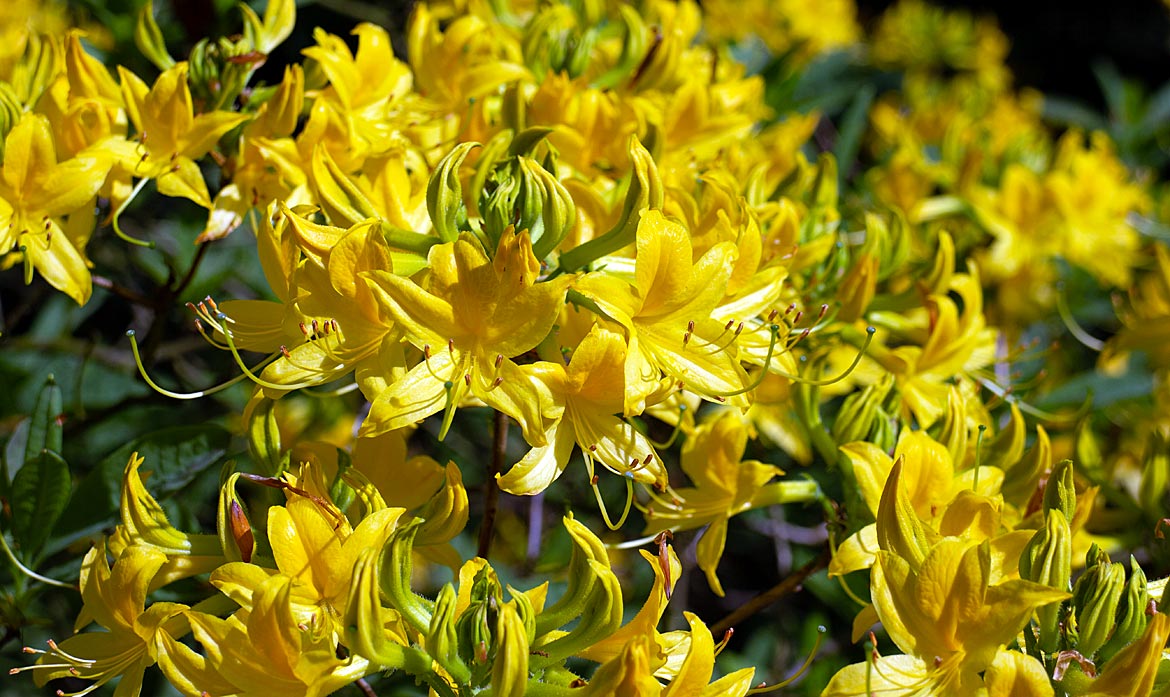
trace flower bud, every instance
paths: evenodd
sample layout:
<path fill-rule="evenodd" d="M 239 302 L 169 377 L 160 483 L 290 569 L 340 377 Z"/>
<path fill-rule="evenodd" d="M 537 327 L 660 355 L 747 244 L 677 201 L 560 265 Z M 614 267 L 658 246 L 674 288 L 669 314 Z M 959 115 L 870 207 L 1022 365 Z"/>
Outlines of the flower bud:
<path fill-rule="evenodd" d="M 1102 647 L 1113 632 L 1119 602 L 1126 585 L 1125 570 L 1122 564 L 1103 561 L 1090 566 L 1077 581 L 1073 590 L 1073 623 L 1076 633 L 1076 650 L 1089 659 Z"/>
<path fill-rule="evenodd" d="M 220 488 L 219 503 L 217 514 L 217 530 L 221 548 L 227 561 L 241 561 L 246 563 L 251 561 L 255 547 L 255 541 L 244 503 L 240 500 L 234 487 L 240 475 L 236 472 L 232 474 Z"/>
<path fill-rule="evenodd" d="M 1046 512 L 1045 526 L 1035 533 L 1020 555 L 1019 568 L 1021 578 L 1064 591 L 1068 590 L 1070 585 L 1072 554 L 1072 535 L 1068 521 L 1059 509 L 1051 509 Z M 1039 645 L 1048 654 L 1059 649 L 1061 603 L 1053 603 L 1037 608 L 1036 613 L 1040 630 Z"/>
<path fill-rule="evenodd" d="M 1024 454 L 1022 458 L 1005 472 L 1004 482 L 1001 488 L 1001 493 L 1006 501 L 1022 509 L 1026 507 L 1037 492 L 1040 482 L 1052 461 L 1052 452 L 1050 440 L 1043 426 L 1036 425 L 1036 441 Z"/>
<path fill-rule="evenodd" d="M 204 38 L 192 48 L 188 59 L 189 65 L 188 79 L 192 95 L 195 99 L 202 101 L 208 111 L 227 107 L 239 97 L 245 87 L 256 65 L 263 62 L 263 56 L 254 51 L 250 42 L 243 39 L 233 41 L 227 38 L 212 40 Z"/>
<path fill-rule="evenodd" d="M 1071 460 L 1063 460 L 1055 466 L 1049 477 L 1045 489 L 1043 500 L 1045 510 L 1060 510 L 1068 521 L 1072 521 L 1076 511 L 1076 496 L 1073 464 Z"/>
<path fill-rule="evenodd" d="M 844 445 L 851 442 L 867 440 L 875 424 L 874 422 L 880 406 L 894 384 L 893 375 L 885 374 L 880 381 L 868 386 L 862 391 L 853 393 L 846 398 L 831 427 L 831 435 L 838 445 Z"/>
<path fill-rule="evenodd" d="M 1100 651 L 1100 661 L 1106 661 L 1142 635 L 1148 623 L 1147 611 L 1150 599 L 1146 575 L 1132 555 L 1130 559 L 1131 564 L 1130 573 L 1118 610 L 1116 624 L 1113 634 Z"/>
<path fill-rule="evenodd" d="M 435 606 L 430 625 L 423 642 L 427 653 L 458 681 L 465 682 L 470 679 L 470 671 L 459 657 L 459 643 L 456 628 L 456 614 L 457 596 L 452 584 L 448 583 L 443 586 L 435 600 Z"/>
<path fill-rule="evenodd" d="M 429 181 L 426 198 L 429 215 L 436 232 L 443 242 L 454 242 L 459 236 L 460 231 L 467 228 L 467 210 L 463 200 L 463 191 L 459 176 L 459 170 L 470 151 L 481 144 L 473 142 L 463 142 L 454 147 L 436 167 Z"/>
<path fill-rule="evenodd" d="M 526 693 L 528 678 L 529 646 L 524 621 L 518 611 L 515 601 L 501 605 L 496 620 L 496 630 L 497 646 L 492 667 L 491 682 L 493 696 L 504 697 L 521 697 Z"/>
<path fill-rule="evenodd" d="M 471 669 L 472 681 L 477 683 L 487 681 L 492 667 L 492 659 L 497 650 L 497 638 L 496 629 L 499 609 L 502 604 L 502 590 L 491 568 L 485 565 L 476 574 L 469 594 L 470 602 L 455 622 L 460 657 Z"/>
<path fill-rule="evenodd" d="M 394 531 L 387 541 L 384 551 L 384 559 L 381 570 L 380 587 L 394 609 L 398 611 L 409 625 L 422 634 L 426 634 L 431 624 L 431 613 L 423 599 L 413 592 L 410 585 L 413 571 L 412 557 L 414 542 L 422 521 L 416 519 L 405 524 Z"/>

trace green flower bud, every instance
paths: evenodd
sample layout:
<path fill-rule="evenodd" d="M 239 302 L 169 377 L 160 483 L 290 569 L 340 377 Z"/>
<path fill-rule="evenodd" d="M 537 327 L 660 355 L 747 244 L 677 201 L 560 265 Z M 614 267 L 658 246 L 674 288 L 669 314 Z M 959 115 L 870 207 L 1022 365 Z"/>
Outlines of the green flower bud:
<path fill-rule="evenodd" d="M 498 637 L 495 631 L 502 602 L 502 590 L 493 570 L 485 566 L 476 575 L 471 588 L 469 605 L 455 622 L 460 658 L 471 668 L 472 682 L 477 685 L 489 681 L 493 658 L 496 654 Z"/>
<path fill-rule="evenodd" d="M 493 697 L 522 697 L 527 690 L 529 655 L 529 646 L 524 622 L 514 601 L 501 606 L 496 619 L 496 636 L 498 642 L 492 667 L 491 682 Z"/>
<path fill-rule="evenodd" d="M 880 405 L 888 394 L 894 383 L 893 375 L 886 374 L 880 381 L 852 394 L 845 399 L 831 428 L 831 435 L 839 446 L 850 442 L 866 440 L 874 426 L 874 421 Z"/>
<path fill-rule="evenodd" d="M 536 643 L 540 655 L 532 661 L 533 666 L 539 669 L 557 663 L 584 650 L 612 634 L 622 625 L 623 605 L 620 583 L 608 565 L 589 560 L 589 573 L 594 579 L 591 591 L 582 611 L 580 621 L 568 632 L 550 640 L 546 636 Z"/>
<path fill-rule="evenodd" d="M 430 626 L 433 606 L 428 601 L 414 593 L 410 586 L 413 570 L 412 556 L 415 537 L 422 523 L 421 519 L 415 519 L 398 528 L 387 540 L 384 550 L 384 559 L 381 570 L 380 587 L 392 607 L 398 611 L 410 626 L 420 633 L 426 634 Z"/>
<path fill-rule="evenodd" d="M 1090 566 L 1077 581 L 1073 590 L 1073 622 L 1077 633 L 1076 648 L 1086 658 L 1092 657 L 1105 643 L 1113 632 L 1119 603 L 1126 584 L 1125 567 L 1119 563 L 1110 563 L 1106 561 Z"/>
<path fill-rule="evenodd" d="M 159 27 L 153 16 L 153 0 L 147 0 L 139 14 L 134 33 L 135 43 L 144 56 L 161 71 L 165 71 L 174 66 L 175 62 L 168 52 Z"/>
<path fill-rule="evenodd" d="M 282 455 L 280 433 L 275 411 L 275 401 L 261 395 L 249 402 L 244 413 L 244 418 L 249 449 L 253 462 L 259 467 L 263 476 L 278 477 L 287 465 L 287 459 Z"/>
<path fill-rule="evenodd" d="M 461 230 L 468 228 L 466 207 L 464 203 L 462 187 L 459 177 L 459 170 L 470 151 L 481 144 L 473 142 L 465 142 L 458 145 L 438 164 L 429 181 L 426 198 L 428 211 L 433 225 L 442 242 L 454 242 L 458 237 Z"/>
<path fill-rule="evenodd" d="M 1143 570 L 1132 555 L 1130 559 L 1131 564 L 1130 573 L 1117 615 L 1116 624 L 1112 637 L 1101 649 L 1099 655 L 1100 661 L 1107 661 L 1128 645 L 1140 637 L 1145 630 L 1148 620 L 1147 611 L 1150 599 L 1147 578 Z"/>
<path fill-rule="evenodd" d="M 1045 510 L 1059 509 L 1070 522 L 1076 513 L 1076 496 L 1074 476 L 1074 467 L 1071 460 L 1064 460 L 1057 464 L 1050 475 L 1045 488 L 1043 500 Z M 1094 564 L 1091 560 L 1088 564 Z"/>
<path fill-rule="evenodd" d="M 1072 534 L 1067 520 L 1060 510 L 1052 509 L 1046 512 L 1045 526 L 1036 532 L 1020 554 L 1019 569 L 1021 578 L 1064 591 L 1068 590 L 1070 585 L 1072 554 Z M 1059 649 L 1061 604 L 1057 602 L 1037 608 L 1036 613 L 1040 630 L 1039 647 L 1047 653 L 1053 653 Z"/>
<path fill-rule="evenodd" d="M 250 42 L 243 39 L 235 41 L 225 38 L 216 40 L 202 39 L 193 47 L 189 56 L 189 83 L 193 98 L 202 102 L 207 110 L 221 109 L 229 105 L 243 92 L 255 66 L 263 61 L 264 56 L 255 52 Z"/>
<path fill-rule="evenodd" d="M 428 631 L 424 638 L 424 646 L 428 654 L 436 660 L 458 682 L 467 682 L 470 678 L 470 672 L 467 666 L 459 657 L 459 645 L 455 615 L 457 596 L 454 587 L 449 583 L 443 586 L 435 600 L 435 608 Z"/>

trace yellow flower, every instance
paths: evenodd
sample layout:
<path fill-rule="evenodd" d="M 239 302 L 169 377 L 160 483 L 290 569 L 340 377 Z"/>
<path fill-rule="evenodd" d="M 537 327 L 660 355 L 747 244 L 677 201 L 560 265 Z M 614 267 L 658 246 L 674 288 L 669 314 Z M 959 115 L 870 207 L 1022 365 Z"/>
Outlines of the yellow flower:
<path fill-rule="evenodd" d="M 338 623 L 344 615 L 357 558 L 362 549 L 381 549 L 395 528 L 404 508 L 386 508 L 370 513 L 353 529 L 346 517 L 327 498 L 326 489 L 315 466 L 302 466 L 300 478 L 286 473 L 286 480 L 313 496 L 313 499 L 289 490 L 290 499 L 285 506 L 274 506 L 268 509 L 267 536 L 278 572 L 245 562 L 234 562 L 222 565 L 212 573 L 211 583 L 246 609 L 254 606 L 257 589 L 273 575 L 288 576 L 290 611 L 296 616 L 297 624 L 307 627 L 315 634 L 336 640 L 344 632 Z"/>
<path fill-rule="evenodd" d="M 530 350 L 547 336 L 563 303 L 570 277 L 536 283 L 539 266 L 527 235 L 508 232 L 502 236 L 494 258 L 489 260 L 473 237 L 466 233 L 453 243 L 432 246 L 429 256 L 429 271 L 424 286 L 382 270 L 363 274 L 381 307 L 390 314 L 412 344 L 423 353 L 424 360 L 376 396 L 359 435 L 369 437 L 406 426 L 447 408 L 440 436 L 445 436 L 455 409 L 468 393 L 518 421 L 529 444 L 545 445 L 546 416 L 555 416 L 549 396 L 511 360 Z"/>
<path fill-rule="evenodd" d="M 54 678 L 71 677 L 95 681 L 90 691 L 117 677 L 122 677 L 116 695 L 134 697 L 140 694 L 144 671 L 170 651 L 176 651 L 174 635 L 185 632 L 184 613 L 188 606 L 174 603 L 155 603 L 145 609 L 147 592 L 157 572 L 168 559 L 161 551 L 142 546 L 128 547 L 116 560 L 112 568 L 108 565 L 105 546 L 103 542 L 90 550 L 83 562 L 81 572 L 83 607 L 76 624 L 78 630 L 94 621 L 109 631 L 76 634 L 60 644 L 51 643 L 49 652 L 43 652 L 36 665 L 24 670 L 35 670 L 37 685 L 43 685 Z"/>
<path fill-rule="evenodd" d="M 621 335 L 596 325 L 574 351 L 569 365 L 541 362 L 530 367 L 530 371 L 549 388 L 554 406 L 564 410 L 561 418 L 553 422 L 544 435 L 549 445 L 534 448 L 505 475 L 497 475 L 499 487 L 518 496 L 540 493 L 559 477 L 568 463 L 574 444 L 581 448 L 592 477 L 594 460 L 617 474 L 624 474 L 647 485 L 663 487 L 667 484 L 666 472 L 650 441 L 630 424 L 615 415 L 623 409 L 625 342 Z"/>
<path fill-rule="evenodd" d="M 589 683 L 580 693 L 583 697 L 597 695 L 621 695 L 631 697 L 678 697 L 691 694 L 696 697 L 743 697 L 751 686 L 754 668 L 743 668 L 710 683 L 714 662 L 714 644 L 710 629 L 693 613 L 685 611 L 684 615 L 690 627 L 690 647 L 676 677 L 665 688 L 653 676 L 658 660 L 652 639 L 643 634 L 631 639 L 617 655 L 600 666 Z"/>
<path fill-rule="evenodd" d="M 136 141 L 111 141 L 109 146 L 124 167 L 140 178 L 155 179 L 160 193 L 167 196 L 187 198 L 209 210 L 212 206 L 206 184 L 195 160 L 210 151 L 225 133 L 248 119 L 247 115 L 223 111 L 216 111 L 195 115 L 187 78 L 188 68 L 186 63 L 179 63 L 161 74 L 151 88 L 134 74 L 119 65 L 123 96 L 128 114 L 137 131 Z"/>
<path fill-rule="evenodd" d="M 725 241 L 714 245 L 697 260 L 693 260 L 690 236 L 684 227 L 665 218 L 659 210 L 644 210 L 635 233 L 637 253 L 632 283 L 607 273 L 590 274 L 581 279 L 576 288 L 627 330 L 625 415 L 642 414 L 651 395 L 660 390 L 659 377 L 663 373 L 704 398 L 724 401 L 723 395 L 743 391 L 748 379 L 737 358 L 736 346 L 724 324 L 710 316 L 722 299 L 735 266 L 736 245 Z M 747 398 L 742 393 L 725 401 L 738 406 L 747 406 Z"/>
<path fill-rule="evenodd" d="M 191 611 L 188 616 L 194 635 L 205 651 L 208 665 L 237 689 L 233 692 L 220 694 L 309 696 L 327 695 L 379 668 L 360 656 L 338 657 L 336 642 L 299 628 L 293 601 L 293 579 L 281 574 L 262 580 L 252 593 L 250 609 L 241 609 L 225 620 L 208 614 Z"/>
<path fill-rule="evenodd" d="M 700 426 L 688 440 L 682 451 L 681 466 L 696 486 L 676 491 L 681 504 L 666 504 L 654 498 L 646 514 L 648 535 L 667 529 L 676 530 L 710 526 L 699 539 L 697 555 L 700 568 L 705 572 L 709 585 L 716 594 L 722 596 L 723 590 L 716 574 L 716 568 L 723 552 L 730 517 L 751 509 L 783 503 L 812 500 L 818 495 L 815 482 L 770 482 L 774 477 L 785 474 L 779 468 L 753 460 L 742 461 L 748 438 L 747 428 L 741 417 L 732 411 L 725 411 L 717 418 Z"/>
<path fill-rule="evenodd" d="M 26 281 L 31 281 L 32 268 L 36 269 L 50 285 L 67 294 L 79 304 L 86 304 L 92 291 L 90 273 L 81 249 L 89 233 L 87 229 L 82 237 L 62 227 L 61 217 L 76 213 L 90 203 L 103 184 L 111 164 L 107 158 L 97 155 L 84 155 L 58 163 L 47 119 L 27 112 L 6 137 L 3 167 L 0 177 L 0 253 L 7 255 L 15 249 L 22 255 L 26 266 Z"/>

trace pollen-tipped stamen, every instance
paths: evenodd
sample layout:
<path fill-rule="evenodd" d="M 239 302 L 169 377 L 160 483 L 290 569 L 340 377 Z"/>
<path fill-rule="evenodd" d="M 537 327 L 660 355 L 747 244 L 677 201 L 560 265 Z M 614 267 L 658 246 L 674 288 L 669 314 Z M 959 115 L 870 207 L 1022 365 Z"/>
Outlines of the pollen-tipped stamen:
<path fill-rule="evenodd" d="M 860 363 L 873 339 L 876 329 L 870 325 L 866 330 L 867 335 L 862 346 L 848 367 L 839 375 L 832 378 L 816 380 L 812 380 L 796 375 L 792 375 L 782 371 L 777 370 L 772 372 L 787 379 L 809 386 L 818 387 L 831 385 L 843 380 L 851 374 L 857 367 Z"/>
<path fill-rule="evenodd" d="M 817 626 L 817 637 L 813 647 L 803 664 L 790 676 L 782 681 L 773 685 L 767 686 L 761 684 L 755 688 L 748 690 L 746 694 L 761 694 L 785 688 L 800 679 L 809 668 L 815 659 L 823 640 L 827 630 L 824 626 Z M 868 690 L 868 675 L 867 678 L 867 694 L 871 694 Z"/>
<path fill-rule="evenodd" d="M 140 374 L 146 383 L 157 392 L 174 399 L 187 400 L 195 399 L 218 393 L 246 379 L 247 375 L 239 375 L 219 385 L 200 391 L 188 393 L 179 393 L 168 390 L 160 386 L 149 376 L 141 358 L 134 330 L 128 330 L 125 335 L 130 339 L 132 352 L 135 362 Z M 278 354 L 273 354 L 262 361 L 256 368 L 262 368 L 275 359 Z"/>

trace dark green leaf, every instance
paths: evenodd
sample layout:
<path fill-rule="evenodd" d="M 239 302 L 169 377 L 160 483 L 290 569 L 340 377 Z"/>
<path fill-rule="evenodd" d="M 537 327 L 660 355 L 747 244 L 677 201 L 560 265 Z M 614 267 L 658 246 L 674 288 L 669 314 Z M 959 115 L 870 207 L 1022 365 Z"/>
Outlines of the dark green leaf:
<path fill-rule="evenodd" d="M 12 533 L 26 561 L 31 562 L 36 559 L 65 508 L 71 494 L 71 481 L 68 466 L 56 452 L 44 450 L 26 461 L 14 478 L 11 489 Z"/>
<path fill-rule="evenodd" d="M 60 419 L 62 415 L 62 397 L 61 390 L 56 383 L 54 376 L 51 372 L 46 379 L 37 399 L 30 421 L 28 439 L 25 446 L 24 461 L 29 461 L 46 449 L 59 454 L 62 450 L 62 437 L 63 431 Z"/>
<path fill-rule="evenodd" d="M 230 433 L 216 424 L 166 428 L 143 436 L 114 451 L 87 475 L 78 487 L 87 492 L 87 506 L 72 507 L 62 519 L 60 532 L 72 536 L 88 534 L 113 522 L 119 507 L 121 482 L 124 470 L 131 454 L 137 452 L 144 460 L 142 472 L 150 472 L 149 485 L 151 491 L 158 499 L 163 499 L 183 489 L 202 472 L 221 463 L 227 453 L 230 442 Z"/>

